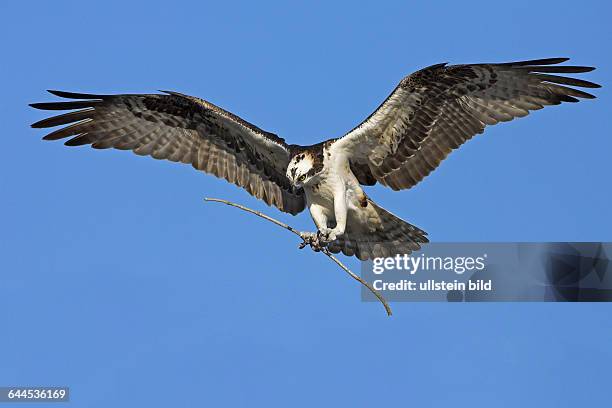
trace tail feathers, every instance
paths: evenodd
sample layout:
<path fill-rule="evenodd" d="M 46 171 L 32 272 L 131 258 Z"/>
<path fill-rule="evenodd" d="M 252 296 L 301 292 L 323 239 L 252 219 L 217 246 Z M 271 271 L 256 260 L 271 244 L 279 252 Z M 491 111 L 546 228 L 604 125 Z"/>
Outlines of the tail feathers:
<path fill-rule="evenodd" d="M 335 254 L 340 252 L 348 256 L 355 256 L 361 260 L 366 260 L 381 257 L 392 257 L 398 254 L 407 254 L 420 249 L 422 244 L 429 242 L 426 232 L 408 223 L 377 205 L 368 198 L 368 206 L 363 210 L 367 212 L 367 217 L 349 216 L 346 232 L 328 245 L 328 249 Z"/>

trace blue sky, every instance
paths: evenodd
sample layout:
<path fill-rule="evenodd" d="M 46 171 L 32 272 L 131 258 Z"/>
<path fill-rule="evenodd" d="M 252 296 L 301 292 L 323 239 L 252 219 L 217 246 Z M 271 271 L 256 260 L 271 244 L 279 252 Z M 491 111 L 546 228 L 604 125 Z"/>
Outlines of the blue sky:
<path fill-rule="evenodd" d="M 302 229 L 313 228 L 308 214 L 292 217 L 265 206 L 237 188 L 185 166 L 143 158 L 126 152 L 73 148 L 39 140 L 44 135 L 28 126 L 45 115 L 27 107 L 27 103 L 51 100 L 45 89 L 106 93 L 146 92 L 168 89 L 201 96 L 294 143 L 307 144 L 343 134 L 374 110 L 405 74 L 434 63 L 490 62 L 562 56 L 600 69 L 583 77 L 602 84 L 597 100 L 549 108 L 518 121 L 497 126 L 465 145 L 416 188 L 398 193 L 378 187 L 367 190 L 378 203 L 426 230 L 433 241 L 612 241 L 610 131 L 611 6 L 606 2 L 461 2 L 309 3 L 211 2 L 57 2 L 4 2 L 0 6 L 3 148 L 0 173 L 0 385 L 70 385 L 73 406 L 101 407 L 290 406 L 514 406 L 565 407 L 607 403 L 612 334 L 609 304 L 459 304 L 395 303 L 393 318 L 386 318 L 379 304 L 360 302 L 359 287 L 321 255 L 296 250 L 297 241 L 283 230 L 233 209 L 201 202 L 204 196 L 222 197 L 256 208 Z M 346 262 L 357 271 L 360 264 L 352 259 Z"/>

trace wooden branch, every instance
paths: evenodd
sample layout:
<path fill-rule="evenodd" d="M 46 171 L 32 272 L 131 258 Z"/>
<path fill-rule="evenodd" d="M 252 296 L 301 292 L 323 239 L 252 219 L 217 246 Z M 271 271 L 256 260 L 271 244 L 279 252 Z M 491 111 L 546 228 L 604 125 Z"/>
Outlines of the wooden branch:
<path fill-rule="evenodd" d="M 392 311 L 385 298 L 372 286 L 370 284 L 354 273 L 333 255 L 331 253 L 326 247 L 320 247 L 316 248 L 311 245 L 311 248 L 316 252 L 321 252 L 334 262 L 351 277 L 359 282 L 377 297 L 384 307 L 388 316 L 392 316 Z M 271 222 L 291 232 L 301 238 L 303 241 L 300 245 L 300 249 L 310 244 L 305 238 L 306 234 L 298 230 L 259 211 L 254 210 L 239 204 L 234 203 L 223 199 L 213 198 L 205 198 L 204 200 L 208 202 L 213 202 L 222 203 L 230 206 L 235 207 L 258 216 Z"/>

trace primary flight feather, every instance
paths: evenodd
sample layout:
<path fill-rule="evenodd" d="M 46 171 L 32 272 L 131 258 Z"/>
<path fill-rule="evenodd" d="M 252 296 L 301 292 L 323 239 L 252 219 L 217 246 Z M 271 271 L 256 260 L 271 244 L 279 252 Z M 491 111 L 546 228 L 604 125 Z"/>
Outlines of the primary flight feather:
<path fill-rule="evenodd" d="M 412 252 L 428 241 L 424 231 L 404 221 L 375 204 L 362 190 L 361 185 L 373 185 L 378 182 L 395 190 L 411 188 L 434 170 L 449 153 L 490 125 L 525 116 L 532 110 L 595 96 L 575 88 L 598 88 L 596 83 L 554 74 L 581 73 L 592 71 L 592 67 L 558 65 L 568 58 L 551 58 L 499 64 L 433 65 L 405 77 L 387 99 L 365 121 L 342 137 L 307 146 L 293 145 L 202 99 L 174 92 L 155 94 L 98 95 L 51 91 L 54 95 L 73 100 L 65 102 L 35 103 L 31 107 L 48 110 L 77 110 L 36 122 L 31 127 L 44 128 L 67 125 L 45 136 L 44 140 L 70 139 L 64 143 L 69 146 L 88 145 L 98 149 L 113 148 L 133 151 L 137 154 L 191 164 L 195 168 L 222 178 L 243 188 L 252 195 L 287 213 L 296 214 L 308 207 L 319 232 L 310 238 L 335 253 L 340 252 L 363 260 Z"/>

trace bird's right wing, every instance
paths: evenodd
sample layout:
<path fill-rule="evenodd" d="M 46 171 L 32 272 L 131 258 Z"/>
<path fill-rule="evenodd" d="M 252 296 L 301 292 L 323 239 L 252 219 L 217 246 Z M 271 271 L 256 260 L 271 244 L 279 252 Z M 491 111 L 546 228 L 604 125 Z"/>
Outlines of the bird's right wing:
<path fill-rule="evenodd" d="M 297 214 L 305 208 L 304 190 L 294 190 L 285 172 L 290 159 L 289 146 L 278 136 L 264 131 L 234 115 L 204 100 L 173 92 L 166 95 L 155 94 L 98 95 L 51 91 L 54 95 L 74 100 L 70 101 L 30 104 L 34 108 L 48 110 L 79 110 L 42 120 L 33 124 L 33 128 L 45 128 L 67 125 L 45 136 L 45 140 L 56 140 L 71 137 L 65 144 L 71 146 L 88 144 L 97 149 L 115 148 L 170 161 L 189 163 L 195 168 L 222 178 L 243 188 L 252 195 L 285 212 Z"/>

